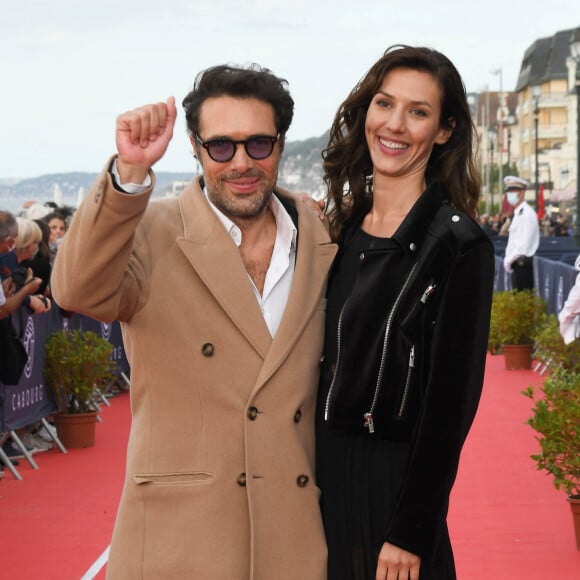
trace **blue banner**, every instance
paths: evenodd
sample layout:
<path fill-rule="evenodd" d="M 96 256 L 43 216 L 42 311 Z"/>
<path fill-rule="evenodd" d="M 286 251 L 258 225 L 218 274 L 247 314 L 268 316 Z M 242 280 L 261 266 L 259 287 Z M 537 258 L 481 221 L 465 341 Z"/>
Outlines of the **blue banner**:
<path fill-rule="evenodd" d="M 12 322 L 17 332 L 21 337 L 28 355 L 28 360 L 18 385 L 6 385 L 2 387 L 2 406 L 1 431 L 7 431 L 17 429 L 33 423 L 53 412 L 56 408 L 52 399 L 46 389 L 43 375 L 44 361 L 44 344 L 46 337 L 54 328 L 54 321 L 55 313 L 51 311 L 43 314 L 32 315 L 28 309 L 23 308 L 12 315 Z"/>
<path fill-rule="evenodd" d="M 28 361 L 18 385 L 0 385 L 0 431 L 3 432 L 17 429 L 34 423 L 56 411 L 56 406 L 45 386 L 43 371 L 44 367 L 44 346 L 47 336 L 55 330 L 77 329 L 90 330 L 109 341 L 113 347 L 111 358 L 116 362 L 116 372 L 128 374 L 129 366 L 124 349 L 120 324 L 116 321 L 110 324 L 100 322 L 81 315 L 66 313 L 53 304 L 53 309 L 47 313 L 32 315 L 28 309 L 22 308 L 12 315 L 12 322 L 22 340 L 28 355 Z"/>

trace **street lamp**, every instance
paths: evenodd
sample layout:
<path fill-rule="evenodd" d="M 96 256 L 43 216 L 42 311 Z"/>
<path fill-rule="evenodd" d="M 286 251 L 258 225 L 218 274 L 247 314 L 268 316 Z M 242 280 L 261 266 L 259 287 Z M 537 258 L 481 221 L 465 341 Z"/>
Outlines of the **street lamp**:
<path fill-rule="evenodd" d="M 538 143 L 539 133 L 538 129 L 539 117 L 539 101 L 541 93 L 541 85 L 536 85 L 531 87 L 534 106 L 533 111 L 534 116 L 535 144 L 535 204 L 536 212 L 538 209 L 539 187 L 539 150 Z"/>
<path fill-rule="evenodd" d="M 497 112 L 498 130 L 498 160 L 499 166 L 498 189 L 501 192 L 503 188 L 503 78 L 502 67 L 490 70 L 492 75 L 499 75 L 499 83 L 498 106 Z"/>
<path fill-rule="evenodd" d="M 490 175 L 490 171 L 493 167 L 494 159 L 494 143 L 496 139 L 496 133 L 492 130 L 488 130 L 488 141 L 489 145 L 488 152 L 488 157 L 489 157 L 487 169 L 487 180 L 489 188 L 490 199 L 491 203 L 491 209 L 490 214 L 494 214 L 494 195 L 493 186 L 490 181 L 489 177 Z"/>
<path fill-rule="evenodd" d="M 580 246 L 580 28 L 577 28 L 572 35 L 570 43 L 570 49 L 571 55 L 576 64 L 575 79 L 577 102 L 577 161 L 576 184 L 576 209 L 575 238 L 577 246 Z"/>

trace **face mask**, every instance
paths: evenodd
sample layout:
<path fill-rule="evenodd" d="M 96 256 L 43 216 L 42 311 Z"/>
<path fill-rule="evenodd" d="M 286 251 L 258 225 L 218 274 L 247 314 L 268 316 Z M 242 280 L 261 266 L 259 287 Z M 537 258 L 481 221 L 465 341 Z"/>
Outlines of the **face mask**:
<path fill-rule="evenodd" d="M 507 200 L 510 205 L 515 206 L 519 201 L 519 194 L 516 192 L 508 192 L 507 195 Z"/>

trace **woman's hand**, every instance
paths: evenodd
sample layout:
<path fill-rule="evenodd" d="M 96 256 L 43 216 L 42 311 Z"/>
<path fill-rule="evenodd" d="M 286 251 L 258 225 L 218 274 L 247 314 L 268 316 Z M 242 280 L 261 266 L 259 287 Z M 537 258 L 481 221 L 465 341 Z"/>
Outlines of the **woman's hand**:
<path fill-rule="evenodd" d="M 421 561 L 420 557 L 410 552 L 404 550 L 392 544 L 385 542 L 379 554 L 376 576 L 376 580 L 418 580 Z"/>
<path fill-rule="evenodd" d="M 304 192 L 299 192 L 295 194 L 298 200 L 305 204 L 311 212 L 312 212 L 316 215 L 322 220 L 324 219 L 325 201 L 323 200 L 316 200 L 308 194 Z"/>

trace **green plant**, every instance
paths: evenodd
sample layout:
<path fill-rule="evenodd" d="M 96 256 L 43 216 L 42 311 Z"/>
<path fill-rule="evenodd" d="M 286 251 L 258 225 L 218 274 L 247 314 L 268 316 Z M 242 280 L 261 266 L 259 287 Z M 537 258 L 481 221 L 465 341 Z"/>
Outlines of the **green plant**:
<path fill-rule="evenodd" d="M 60 412 L 71 413 L 84 413 L 95 410 L 93 403 L 97 389 L 105 386 L 113 378 L 114 364 L 111 360 L 112 346 L 108 341 L 91 331 L 71 330 L 58 330 L 49 335 L 45 344 L 45 358 L 44 373 L 48 388 L 50 389 Z"/>
<path fill-rule="evenodd" d="M 488 344 L 488 349 L 493 353 L 498 352 L 500 345 L 533 344 L 538 334 L 546 325 L 547 309 L 546 302 L 532 291 L 528 290 L 520 291 L 512 290 L 495 292 L 493 296 Z"/>
<path fill-rule="evenodd" d="M 535 356 L 546 363 L 552 368 L 560 367 L 571 370 L 580 368 L 580 340 L 576 340 L 566 346 L 560 333 L 558 318 L 552 314 L 547 317 L 546 325 L 537 335 L 535 343 Z"/>
<path fill-rule="evenodd" d="M 526 422 L 540 435 L 536 438 L 540 445 L 540 453 L 530 456 L 536 461 L 538 470 L 544 470 L 553 476 L 553 482 L 556 489 L 564 489 L 569 496 L 580 494 L 580 370 L 558 368 L 548 376 L 543 385 L 537 388 L 540 396 L 536 396 L 536 389 L 532 386 L 521 392 L 533 401 L 532 415 Z"/>

